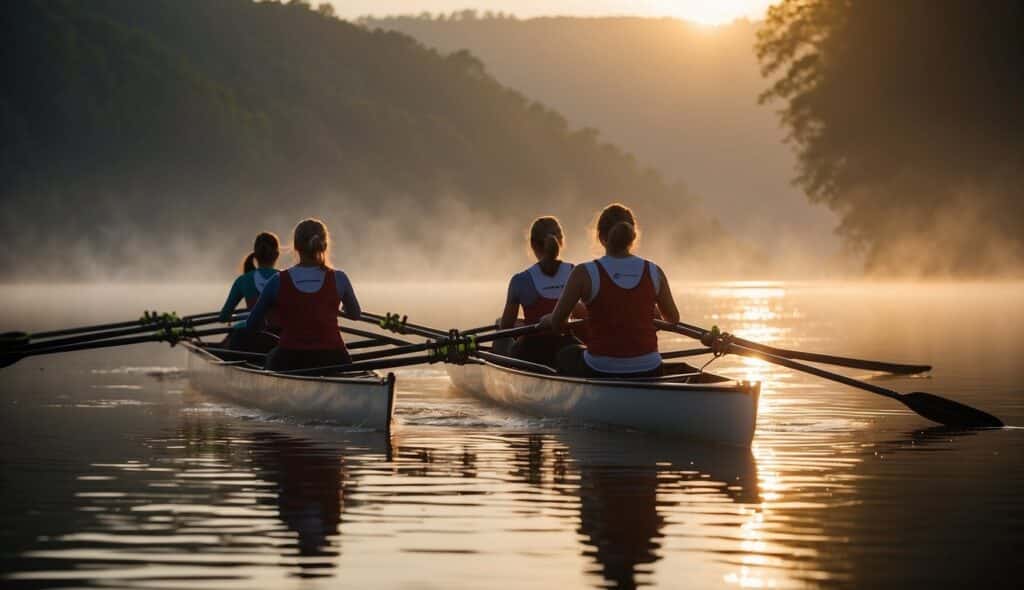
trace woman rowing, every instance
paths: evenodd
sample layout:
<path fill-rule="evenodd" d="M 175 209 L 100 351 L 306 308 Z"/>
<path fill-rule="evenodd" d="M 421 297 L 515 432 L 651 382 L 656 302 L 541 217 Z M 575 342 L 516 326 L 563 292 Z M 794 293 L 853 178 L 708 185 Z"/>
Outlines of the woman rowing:
<path fill-rule="evenodd" d="M 535 324 L 545 315 L 553 311 L 574 265 L 559 259 L 559 254 L 564 244 L 563 230 L 557 218 L 548 216 L 536 218 L 529 231 L 530 248 L 538 262 L 527 269 L 514 275 L 510 280 L 505 307 L 499 323 L 501 330 L 516 326 L 520 307 L 522 308 L 525 324 Z M 573 335 L 545 333 L 520 337 L 511 345 L 511 356 L 525 360 L 554 367 L 559 350 L 567 346 L 581 344 Z"/>
<path fill-rule="evenodd" d="M 563 374 L 584 377 L 643 377 L 660 375 L 662 363 L 653 319 L 657 311 L 665 321 L 678 322 L 679 314 L 664 272 L 654 263 L 631 254 L 638 235 L 637 222 L 631 210 L 618 203 L 606 207 L 599 216 L 596 231 L 598 239 L 605 250 L 605 257 L 579 265 L 570 273 L 563 292 L 552 313 L 541 319 L 541 324 L 561 333 L 576 303 L 585 302 L 588 315 L 588 331 L 587 346 L 575 345 L 564 348 L 558 353 L 557 368 Z"/>
<path fill-rule="evenodd" d="M 361 314 L 360 306 L 348 277 L 343 271 L 331 269 L 329 265 L 329 236 L 326 226 L 319 219 L 306 219 L 299 223 L 294 230 L 294 248 L 299 258 L 298 264 L 280 273 L 268 281 L 246 322 L 245 330 L 259 330 L 269 313 L 275 313 L 280 327 L 279 345 L 267 355 L 266 368 L 277 371 L 320 367 L 349 364 L 350 358 L 338 328 L 337 319 L 339 306 L 347 318 L 359 319 Z"/>
<path fill-rule="evenodd" d="M 252 252 L 247 255 L 242 264 L 242 274 L 236 278 L 219 315 L 219 321 L 229 322 L 239 303 L 244 300 L 247 309 L 253 309 L 267 282 L 277 274 L 276 263 L 279 257 L 280 249 L 278 237 L 271 232 L 262 232 L 255 238 Z M 247 331 L 235 331 L 227 338 L 226 345 L 230 349 L 254 352 L 266 352 L 276 346 L 276 323 L 273 318 L 268 318 L 266 331 L 255 332 Z"/>

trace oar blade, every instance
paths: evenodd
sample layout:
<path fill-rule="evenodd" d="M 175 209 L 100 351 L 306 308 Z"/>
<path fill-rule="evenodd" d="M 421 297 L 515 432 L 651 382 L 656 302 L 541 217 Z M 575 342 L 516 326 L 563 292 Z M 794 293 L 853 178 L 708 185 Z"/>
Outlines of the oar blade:
<path fill-rule="evenodd" d="M 991 414 L 955 401 L 925 392 L 915 392 L 901 395 L 899 399 L 917 414 L 943 425 L 956 428 L 996 428 L 1004 426 L 1003 422 Z"/>

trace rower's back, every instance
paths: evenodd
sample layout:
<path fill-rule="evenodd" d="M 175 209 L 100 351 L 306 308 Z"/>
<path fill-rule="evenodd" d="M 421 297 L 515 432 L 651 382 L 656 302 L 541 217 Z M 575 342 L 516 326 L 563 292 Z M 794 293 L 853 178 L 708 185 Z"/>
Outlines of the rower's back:
<path fill-rule="evenodd" d="M 339 306 L 346 317 L 359 319 L 361 311 L 354 290 L 346 274 L 329 266 L 329 234 L 325 225 L 319 219 L 305 219 L 297 225 L 294 233 L 293 246 L 299 257 L 299 263 L 281 272 L 267 283 L 247 321 L 248 330 L 257 329 L 268 314 L 274 314 L 280 330 L 280 339 L 277 346 L 267 356 L 266 369 L 278 371 L 347 365 L 351 360 L 338 326 Z"/>
<path fill-rule="evenodd" d="M 553 311 L 574 265 L 559 259 L 560 252 L 564 245 L 564 234 L 558 219 L 549 215 L 534 220 L 529 231 L 529 246 L 538 262 L 513 276 L 510 280 L 505 307 L 500 324 L 501 329 L 510 328 L 521 322 L 516 320 L 521 307 L 523 316 L 522 323 L 528 325 L 537 323 L 543 317 Z M 580 343 L 572 334 L 541 333 L 521 336 L 512 343 L 509 353 L 513 357 L 535 363 L 555 367 L 558 352 L 566 346 Z"/>
<path fill-rule="evenodd" d="M 644 377 L 660 375 L 662 363 L 653 319 L 659 312 L 667 320 L 678 321 L 678 312 L 664 273 L 655 263 L 632 254 L 639 233 L 636 218 L 630 209 L 620 204 L 611 204 L 603 210 L 597 219 L 596 236 L 606 251 L 603 257 L 580 265 L 570 276 L 563 294 L 548 322 L 556 328 L 564 324 L 572 307 L 582 300 L 587 310 L 587 346 L 569 346 L 558 352 L 557 367 L 564 374 L 583 377 Z"/>

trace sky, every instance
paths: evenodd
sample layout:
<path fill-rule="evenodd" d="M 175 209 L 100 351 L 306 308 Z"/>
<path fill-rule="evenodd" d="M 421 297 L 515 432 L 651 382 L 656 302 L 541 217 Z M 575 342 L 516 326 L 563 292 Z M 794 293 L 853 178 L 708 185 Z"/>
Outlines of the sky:
<path fill-rule="evenodd" d="M 344 18 L 354 18 L 366 15 L 382 16 L 386 15 L 449 12 L 470 8 L 483 12 L 488 11 L 513 13 L 522 18 L 553 15 L 601 16 L 610 15 L 664 16 L 681 18 L 709 25 L 725 24 L 739 18 L 760 18 L 773 0 L 331 0 L 340 16 Z"/>

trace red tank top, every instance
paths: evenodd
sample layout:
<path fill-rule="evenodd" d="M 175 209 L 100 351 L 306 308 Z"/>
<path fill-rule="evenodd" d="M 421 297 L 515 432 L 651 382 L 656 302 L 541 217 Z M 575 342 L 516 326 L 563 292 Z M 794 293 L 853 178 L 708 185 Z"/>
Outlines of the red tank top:
<path fill-rule="evenodd" d="M 587 346 L 590 353 L 594 355 L 618 358 L 635 357 L 659 351 L 656 330 L 653 322 L 656 294 L 653 281 L 650 275 L 651 263 L 645 262 L 640 282 L 629 290 L 616 285 L 601 263 L 595 260 L 600 283 L 597 295 L 588 305 L 588 331 Z"/>
<path fill-rule="evenodd" d="M 544 316 L 554 311 L 558 300 L 556 299 L 547 299 L 539 296 L 536 301 L 530 305 L 524 305 L 523 310 L 525 325 L 535 324 Z"/>
<path fill-rule="evenodd" d="M 554 311 L 565 282 L 568 278 L 568 274 L 573 268 L 573 264 L 562 261 L 555 275 L 540 275 L 541 271 L 539 265 L 535 265 L 524 271 L 532 283 L 537 293 L 537 297 L 534 302 L 529 305 L 522 305 L 525 324 L 535 324 L 544 316 Z"/>
<path fill-rule="evenodd" d="M 341 299 L 337 289 L 333 270 L 327 268 L 322 286 L 317 292 L 305 293 L 298 290 L 293 283 L 288 271 L 280 271 L 279 276 L 279 289 L 275 303 L 280 331 L 279 347 L 283 349 L 300 350 L 345 350 L 345 345 L 338 329 L 337 314 Z"/>

